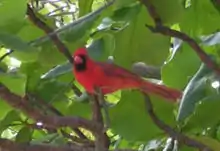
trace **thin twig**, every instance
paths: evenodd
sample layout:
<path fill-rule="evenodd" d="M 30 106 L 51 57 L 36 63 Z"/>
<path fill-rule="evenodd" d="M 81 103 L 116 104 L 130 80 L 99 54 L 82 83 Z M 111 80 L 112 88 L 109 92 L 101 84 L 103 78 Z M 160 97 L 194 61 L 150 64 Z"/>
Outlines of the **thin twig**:
<path fill-rule="evenodd" d="M 72 89 L 76 95 L 77 97 L 78 95 L 78 97 L 82 95 L 82 93 L 79 89 L 73 82 L 73 80 L 71 83 L 71 87 Z"/>
<path fill-rule="evenodd" d="M 173 129 L 168 125 L 166 124 L 158 118 L 154 111 L 153 106 L 152 104 L 149 96 L 143 93 L 144 97 L 145 95 L 145 100 L 147 111 L 150 117 L 155 124 L 161 129 L 173 138 L 191 147 L 197 148 L 202 151 L 212 151 L 212 149 L 204 144 L 189 137 L 184 135 L 177 131 Z"/>
<path fill-rule="evenodd" d="M 83 146 L 87 146 L 94 147 L 94 143 L 91 141 L 87 139 L 82 139 L 71 135 L 67 133 L 63 130 L 60 131 L 63 136 L 73 141 L 73 143 L 78 143 L 82 145 Z"/>
<path fill-rule="evenodd" d="M 53 29 L 51 28 L 45 23 L 38 18 L 35 14 L 30 5 L 28 5 L 27 13 L 29 17 L 32 22 L 46 33 L 48 34 L 53 32 Z M 73 63 L 73 59 L 72 56 L 69 51 L 67 47 L 64 45 L 56 34 L 52 34 L 54 35 L 50 35 L 51 40 L 52 40 L 60 52 L 64 54 L 70 63 Z"/>
<path fill-rule="evenodd" d="M 72 15 L 74 13 L 72 12 L 61 12 L 63 13 L 52 14 L 46 17 L 49 18 L 56 17 L 60 17 L 68 15 Z"/>
<path fill-rule="evenodd" d="M 10 50 L 10 51 L 6 53 L 0 57 L 0 62 L 5 59 L 5 57 L 9 56 L 12 52 L 13 54 L 13 50 Z"/>
<path fill-rule="evenodd" d="M 43 129 L 43 126 L 39 125 L 38 125 L 35 123 L 31 123 L 31 124 L 26 121 L 22 121 L 18 123 L 14 123 L 7 125 L 7 127 L 20 126 L 25 126 L 31 129 L 41 129 L 39 130 Z"/>

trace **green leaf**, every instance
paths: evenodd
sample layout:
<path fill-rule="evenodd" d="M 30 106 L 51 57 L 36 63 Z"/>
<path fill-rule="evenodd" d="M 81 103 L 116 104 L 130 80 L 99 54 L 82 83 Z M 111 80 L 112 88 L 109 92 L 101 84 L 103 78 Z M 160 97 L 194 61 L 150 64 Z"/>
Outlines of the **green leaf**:
<path fill-rule="evenodd" d="M 215 115 L 218 115 L 219 111 L 220 102 L 219 99 L 220 95 L 219 94 L 215 94 L 217 95 L 209 96 L 207 97 L 202 100 L 201 99 L 201 103 L 197 104 L 196 108 L 194 112 L 189 118 L 185 127 L 183 128 L 188 131 L 191 129 L 195 129 L 198 128 L 201 130 L 208 127 L 212 126 L 218 123 L 220 119 L 220 117 Z"/>
<path fill-rule="evenodd" d="M 118 0 L 116 1 L 115 1 L 114 5 L 116 9 L 120 8 L 133 4 L 133 3 L 138 1 L 134 0 Z"/>
<path fill-rule="evenodd" d="M 83 16 L 90 12 L 91 12 L 93 1 L 94 0 L 80 0 L 79 2 L 78 0 L 79 12 L 79 17 Z"/>
<path fill-rule="evenodd" d="M 146 23 L 151 23 L 152 21 L 146 10 L 147 9 L 143 6 L 138 4 L 130 7 L 130 11 L 134 13 L 129 15 L 130 19 L 130 21 L 129 26 L 115 34 L 115 43 L 116 41 L 114 53 L 116 63 L 126 68 L 132 67 L 130 65 L 136 61 L 142 61 L 148 64 L 158 65 L 162 65 L 168 54 L 170 45 L 170 39 L 167 37 L 163 36 L 159 34 L 155 34 L 148 30 L 145 26 Z M 118 14 L 122 15 L 122 12 Z"/>
<path fill-rule="evenodd" d="M 0 23 L 0 27 L 1 31 L 4 31 L 15 32 L 22 26 L 22 22 L 24 21 L 26 13 L 27 5 L 27 0 L 20 0 L 16 1 L 16 5 L 14 0 L 1 0 L 0 3 L 0 18 L 1 22 Z"/>
<path fill-rule="evenodd" d="M 151 1 L 152 3 L 155 7 L 157 11 L 163 22 L 163 23 L 167 24 L 171 24 L 176 23 L 182 20 L 184 12 L 184 9 L 180 1 L 181 0 L 168 0 L 164 1 L 158 0 L 155 0 Z"/>
<path fill-rule="evenodd" d="M 43 66 L 38 62 L 25 62 L 27 63 L 22 63 L 20 67 L 19 72 L 25 74 L 27 77 L 27 84 L 26 88 L 28 92 L 33 92 L 36 88 L 36 87 L 39 83 L 41 79 L 41 75 L 47 71 L 48 71 L 48 68 L 45 68 L 45 66 Z"/>
<path fill-rule="evenodd" d="M 171 103 L 170 100 L 165 99 L 162 97 L 158 95 L 154 95 L 150 94 L 150 98 L 152 102 L 153 106 L 154 109 L 156 114 L 160 120 L 164 121 L 167 124 L 171 126 L 173 126 L 177 124 L 176 121 L 174 114 L 174 110 L 176 106 L 175 105 L 172 101 Z"/>
<path fill-rule="evenodd" d="M 24 25 L 22 27 L 17 34 L 17 36 L 21 38 L 22 40 L 27 41 L 31 41 L 35 39 L 44 35 L 45 35 L 44 31 L 39 28 L 32 23 L 29 18 L 26 18 Z"/>
<path fill-rule="evenodd" d="M 11 125 L 9 124 L 11 124 L 16 121 L 21 121 L 20 115 L 16 110 L 13 110 L 9 111 L 5 117 L 0 122 L 0 133 L 1 135 L 3 131 Z"/>
<path fill-rule="evenodd" d="M 114 11 L 113 15 L 110 17 L 115 21 L 116 21 L 120 22 L 125 21 L 127 22 L 128 20 L 128 22 L 133 20 L 137 15 L 140 11 L 141 5 L 137 3 L 135 3 L 126 7 L 123 7 Z"/>
<path fill-rule="evenodd" d="M 142 94 L 136 91 L 132 92 L 127 91 L 123 91 L 121 98 L 117 105 L 109 109 L 110 120 L 111 118 L 110 124 L 113 130 L 124 138 L 130 141 L 148 141 L 153 137 L 162 135 L 162 131 L 155 125 L 149 116 L 146 110 L 146 105 Z M 166 102 L 162 99 L 155 96 L 151 95 L 151 101 L 153 102 L 155 111 L 157 115 L 161 118 L 161 120 L 168 124 L 174 125 L 175 119 L 172 112 L 174 108 L 173 105 L 170 104 Z"/>
<path fill-rule="evenodd" d="M 180 2 L 181 1 L 175 0 L 169 0 L 163 1 L 157 0 L 153 0 L 152 3 L 155 7 L 157 11 L 163 22 L 163 23 L 168 24 L 176 23 L 180 21 L 181 21 L 182 17 L 183 17 L 184 9 Z M 136 3 L 137 5 L 137 1 L 135 0 L 117 0 L 114 5 L 117 8 L 115 9 L 119 9 L 120 8 L 125 10 L 126 7 L 131 6 Z M 129 17 L 128 13 L 121 13 L 123 12 L 119 13 L 122 15 L 126 15 L 125 14 Z M 147 12 L 146 15 L 147 17 Z"/>
<path fill-rule="evenodd" d="M 60 98 L 60 101 L 55 101 L 57 100 L 53 101 L 55 100 L 51 100 L 48 102 L 46 103 L 49 103 L 53 106 L 63 115 L 65 115 L 66 111 L 67 112 L 69 105 L 68 107 L 69 102 L 67 101 L 70 101 L 66 99 L 68 98 L 65 98 L 61 100 Z"/>
<path fill-rule="evenodd" d="M 60 134 L 61 135 L 57 135 L 57 137 L 53 138 L 51 142 L 51 145 L 56 145 L 63 146 L 67 144 L 68 142 L 69 141 L 65 138 Z"/>
<path fill-rule="evenodd" d="M 106 62 L 109 55 L 111 55 L 113 50 L 114 50 L 114 43 L 115 43 L 113 35 L 109 34 L 104 34 L 106 35 L 102 35 L 102 37 L 96 40 L 94 40 L 92 44 L 87 48 L 89 56 L 93 59 L 97 61 L 101 61 Z"/>
<path fill-rule="evenodd" d="M 17 134 L 15 140 L 16 142 L 21 143 L 26 143 L 31 141 L 32 139 L 33 130 L 28 127 L 24 126 L 26 127 L 21 128 Z"/>
<path fill-rule="evenodd" d="M 54 80 L 44 80 L 40 82 L 39 82 L 36 88 L 35 93 L 37 93 L 39 97 L 43 99 L 48 102 L 54 102 L 62 100 L 63 101 L 67 100 L 67 96 L 64 94 L 70 89 L 70 85 L 68 83 L 64 83 Z"/>
<path fill-rule="evenodd" d="M 36 60 L 38 56 L 38 52 L 36 48 L 30 46 L 25 42 L 18 37 L 14 35 L 3 32 L 0 32 L 0 44 L 3 44 L 4 46 L 13 50 L 16 50 L 10 55 L 15 57 L 19 60 L 24 61 L 32 61 Z"/>
<path fill-rule="evenodd" d="M 183 89 L 199 67 L 201 62 L 199 57 L 197 55 L 192 49 L 191 47 L 184 43 L 181 46 L 176 52 L 175 54 L 170 61 L 163 65 L 162 70 L 161 76 L 162 76 L 163 83 L 171 87 L 179 89 Z"/>
<path fill-rule="evenodd" d="M 3 44 L 7 47 L 12 48 L 10 49 L 15 49 L 21 51 L 29 51 L 33 50 L 33 48 L 23 41 L 18 37 L 11 34 L 5 33 L 6 32 L 1 32 L 0 35 L 0 40 L 1 44 Z"/>
<path fill-rule="evenodd" d="M 73 67 L 71 66 L 73 65 L 68 62 L 64 62 L 66 63 L 59 65 L 54 68 L 53 68 L 43 75 L 42 74 L 42 79 L 52 78 L 56 78 L 58 76 L 71 72 Z"/>
<path fill-rule="evenodd" d="M 206 145 L 212 149 L 214 151 L 219 151 L 220 149 L 220 145 L 219 141 L 209 137 L 203 136 L 189 136 L 192 138 Z"/>
<path fill-rule="evenodd" d="M 40 143 L 47 142 L 51 140 L 56 137 L 58 137 L 56 136 L 60 134 L 56 133 L 49 133 L 49 134 L 42 130 L 41 131 L 37 130 L 38 131 L 34 131 L 32 136 L 33 140 L 31 141 L 33 144 L 38 143 L 36 144 Z"/>
<path fill-rule="evenodd" d="M 136 150 L 138 150 L 139 146 L 140 148 L 141 143 L 139 142 L 134 142 L 126 141 L 128 140 L 121 138 L 123 137 L 120 137 L 116 139 L 115 142 L 113 150 L 114 149 L 115 150 L 119 148 L 128 148 Z"/>
<path fill-rule="evenodd" d="M 0 120 L 1 120 L 6 116 L 8 112 L 12 110 L 12 108 L 8 103 L 7 105 L 6 101 L 2 100 L 2 98 L 0 98 Z"/>
<path fill-rule="evenodd" d="M 191 6 L 187 9 L 185 14 L 184 15 L 183 19 L 180 23 L 181 30 L 193 36 L 195 36 L 203 34 L 209 34 L 219 29 L 220 24 L 219 20 L 220 18 L 218 10 L 216 10 L 211 1 L 203 0 L 197 1 L 199 0 L 193 0 L 195 1 L 191 1 Z"/>
<path fill-rule="evenodd" d="M 57 133 L 52 133 L 46 134 L 48 133 L 43 133 L 43 132 L 42 130 L 41 137 L 37 139 L 33 139 L 31 142 L 34 144 L 36 143 L 36 144 L 48 142 L 59 136 L 59 134 Z M 33 136 L 35 133 L 39 133 L 39 131 L 34 131 L 34 132 Z"/>
<path fill-rule="evenodd" d="M 123 92 L 122 95 L 121 99 L 116 106 L 109 109 L 110 121 L 112 129 L 117 133 L 123 137 L 130 141 L 138 141 L 136 140 L 143 141 L 147 141 L 151 138 L 156 135 L 159 135 L 161 132 L 159 128 L 153 124 L 150 118 L 147 114 L 145 110 L 145 105 L 143 99 L 143 95 L 142 97 L 140 93 L 134 92 Z"/>
<path fill-rule="evenodd" d="M 89 119 L 90 118 L 91 118 L 92 111 L 91 109 L 91 105 L 89 103 L 85 103 L 74 101 L 72 101 L 72 102 L 69 106 L 65 114 L 65 115 L 76 116 L 77 116 Z"/>
<path fill-rule="evenodd" d="M 23 97 L 24 96 L 26 92 L 26 88 L 27 76 L 23 74 L 19 74 L 7 73 L 0 73 L 0 82 L 2 83 L 12 92 Z"/>
<path fill-rule="evenodd" d="M 179 121 L 183 120 L 193 112 L 196 103 L 207 96 L 207 89 L 208 85 L 207 81 L 208 77 L 206 76 L 212 72 L 206 65 L 202 64 L 197 72 L 194 76 L 190 81 L 184 91 L 183 94 L 179 108 L 177 119 Z M 210 87 L 210 84 L 209 85 Z"/>
<path fill-rule="evenodd" d="M 50 67 L 54 67 L 52 66 L 62 63 L 67 60 L 63 53 L 61 52 L 60 51 L 55 45 L 48 43 L 47 43 L 43 45 L 41 51 L 39 53 L 38 61 L 40 62 L 42 66 Z"/>

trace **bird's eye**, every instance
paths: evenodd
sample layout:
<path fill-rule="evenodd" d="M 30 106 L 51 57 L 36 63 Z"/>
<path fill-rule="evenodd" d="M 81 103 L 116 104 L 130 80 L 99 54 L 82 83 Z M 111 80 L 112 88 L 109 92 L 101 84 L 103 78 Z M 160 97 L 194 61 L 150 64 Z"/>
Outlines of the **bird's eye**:
<path fill-rule="evenodd" d="M 75 70 L 77 70 L 79 72 L 85 71 L 87 67 L 85 66 L 87 66 L 86 62 L 87 62 L 86 56 L 82 55 L 76 55 L 76 57 L 75 55 L 73 59 L 74 61 L 74 66 Z"/>
<path fill-rule="evenodd" d="M 78 56 L 75 56 L 74 59 L 74 63 L 79 64 L 83 63 L 83 61 L 82 57 Z"/>

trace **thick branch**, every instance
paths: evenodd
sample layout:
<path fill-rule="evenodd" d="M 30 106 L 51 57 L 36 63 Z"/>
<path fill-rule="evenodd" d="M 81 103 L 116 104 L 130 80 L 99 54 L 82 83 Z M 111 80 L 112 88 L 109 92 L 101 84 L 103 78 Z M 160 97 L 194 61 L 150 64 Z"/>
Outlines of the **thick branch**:
<path fill-rule="evenodd" d="M 63 114 L 58 110 L 50 104 L 47 103 L 41 99 L 36 97 L 36 96 L 33 95 L 29 93 L 26 95 L 33 100 L 34 100 L 36 99 L 36 103 L 40 105 L 40 108 L 45 107 L 47 111 L 50 111 L 54 114 L 58 116 L 63 116 Z M 77 128 L 75 128 L 73 129 L 76 134 L 81 138 L 83 139 L 87 139 L 87 137 Z M 61 131 L 63 135 L 64 133 L 67 137 L 68 133 L 67 135 L 66 132 L 62 130 Z M 72 137 L 71 137 L 72 139 L 74 138 Z"/>
<path fill-rule="evenodd" d="M 48 127 L 53 128 L 58 128 L 68 126 L 72 128 L 81 127 L 89 130 L 93 132 L 93 133 L 98 132 L 101 128 L 102 127 L 98 124 L 92 121 L 91 121 L 76 117 L 66 117 L 54 116 L 44 115 L 38 112 L 39 111 L 33 108 L 33 107 L 29 105 L 27 97 L 25 97 L 23 98 L 12 93 L 11 93 L 9 89 L 3 86 L 1 86 L 0 89 L 0 96 L 8 103 L 15 108 L 19 109 L 26 113 L 29 116 L 38 122 L 41 122 Z"/>
<path fill-rule="evenodd" d="M 197 148 L 202 151 L 212 151 L 212 149 L 202 143 L 190 138 L 190 137 L 184 135 L 177 131 L 173 129 L 168 125 L 166 124 L 158 118 L 153 109 L 153 106 L 149 97 L 149 96 L 143 93 L 145 97 L 145 100 L 147 111 L 152 120 L 158 127 L 164 131 L 173 138 L 191 147 Z"/>
<path fill-rule="evenodd" d="M 92 117 L 93 121 L 97 122 L 98 123 L 102 126 L 102 129 L 100 129 L 99 133 L 96 133 L 95 136 L 96 139 L 95 142 L 96 151 L 107 151 L 109 147 L 110 143 L 109 139 L 104 129 L 104 123 L 102 114 L 101 109 L 101 104 L 99 103 L 103 103 L 103 101 L 102 99 L 104 98 L 99 88 L 95 88 L 97 93 L 97 94 L 92 95 L 91 99 L 92 103 L 92 107 L 93 113 Z"/>

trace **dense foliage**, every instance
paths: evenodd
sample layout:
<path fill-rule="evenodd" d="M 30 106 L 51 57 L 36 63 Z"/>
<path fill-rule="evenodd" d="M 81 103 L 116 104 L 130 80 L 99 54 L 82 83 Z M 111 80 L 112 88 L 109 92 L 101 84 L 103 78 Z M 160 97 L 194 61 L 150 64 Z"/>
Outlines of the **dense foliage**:
<path fill-rule="evenodd" d="M 18 0 L 0 0 L 0 41 L 1 47 L 0 52 L 1 56 L 0 61 L 0 80 L 1 84 L 0 93 L 0 132 L 1 136 L 0 143 L 0 148 L 7 148 L 11 150 L 21 150 L 18 145 L 16 149 L 11 146 L 30 141 L 30 146 L 34 144 L 45 144 L 53 146 L 78 145 L 86 150 L 94 138 L 91 132 L 81 128 L 83 136 L 69 128 L 53 128 L 44 127 L 38 118 L 34 118 L 35 110 L 44 115 L 80 117 L 90 120 L 94 111 L 83 88 L 75 81 L 72 72 L 72 65 L 69 61 L 67 50 L 72 54 L 77 48 L 87 45 L 89 50 L 89 54 L 94 60 L 105 61 L 112 55 L 115 63 L 131 71 L 135 63 L 143 62 L 146 68 L 153 71 L 147 74 L 141 74 L 148 78 L 153 75 L 164 84 L 185 92 L 179 103 L 169 103 L 159 96 L 150 95 L 154 110 L 159 120 L 168 125 L 173 130 L 189 137 L 190 141 L 197 141 L 202 145 L 207 145 L 214 150 L 220 151 L 220 141 L 219 126 L 220 118 L 219 114 L 220 102 L 218 93 L 220 68 L 213 66 L 219 62 L 219 39 L 220 15 L 219 11 L 220 3 L 216 0 L 150 0 L 165 26 L 183 33 L 182 40 L 175 38 L 169 33 L 165 34 L 160 31 L 154 31 L 146 25 L 155 26 L 154 16 L 148 12 L 146 0 L 117 0 L 113 1 L 105 0 Z M 196 150 L 197 145 L 191 145 L 174 134 L 170 137 L 170 131 L 158 126 L 147 111 L 143 94 L 136 90 L 125 90 L 106 96 L 109 105 L 107 113 L 103 112 L 104 118 L 109 127 L 107 134 L 111 142 L 109 146 L 111 150 L 128 148 L 136 150 L 176 150 L 185 151 Z M 202 54 L 195 45 L 188 44 L 197 43 L 207 55 L 201 58 Z M 3 138 L 17 142 L 8 145 Z M 30 109 L 27 112 L 27 106 L 33 108 L 33 114 Z M 193 39 L 184 38 L 185 35 Z M 6 94 L 6 89 L 11 90 Z M 59 35 L 59 40 L 55 35 Z M 155 73 L 157 69 L 161 70 Z"/>

